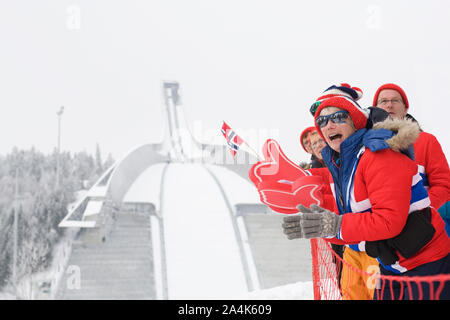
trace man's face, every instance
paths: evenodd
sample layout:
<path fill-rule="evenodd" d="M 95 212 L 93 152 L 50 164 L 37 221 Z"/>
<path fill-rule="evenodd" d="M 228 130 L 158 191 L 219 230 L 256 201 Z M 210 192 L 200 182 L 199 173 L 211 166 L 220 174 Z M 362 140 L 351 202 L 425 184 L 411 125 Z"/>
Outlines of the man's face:
<path fill-rule="evenodd" d="M 322 156 L 321 153 L 322 149 L 326 146 L 326 142 L 320 137 L 319 133 L 315 132 L 313 132 L 310 136 L 311 147 L 313 152 L 316 157 L 322 160 Z"/>
<path fill-rule="evenodd" d="M 312 151 L 311 144 L 309 138 L 310 134 L 308 131 L 302 138 L 302 143 L 304 147 L 305 147 L 308 152 L 308 153 L 313 154 L 313 149 Z"/>
<path fill-rule="evenodd" d="M 377 106 L 385 110 L 390 114 L 392 118 L 397 119 L 402 119 L 406 116 L 407 110 L 405 105 L 399 92 L 395 90 L 389 89 L 385 89 L 380 92 L 378 98 L 377 102 Z"/>
<path fill-rule="evenodd" d="M 356 131 L 356 130 L 350 117 L 349 117 L 339 123 L 335 123 L 329 119 L 325 126 L 321 128 L 322 135 L 324 136 L 326 142 L 331 148 L 337 152 L 340 152 L 340 147 L 341 143 L 345 140 Z M 321 111 L 320 116 L 330 115 L 340 111 L 344 110 L 339 108 L 333 107 L 326 107 Z"/>

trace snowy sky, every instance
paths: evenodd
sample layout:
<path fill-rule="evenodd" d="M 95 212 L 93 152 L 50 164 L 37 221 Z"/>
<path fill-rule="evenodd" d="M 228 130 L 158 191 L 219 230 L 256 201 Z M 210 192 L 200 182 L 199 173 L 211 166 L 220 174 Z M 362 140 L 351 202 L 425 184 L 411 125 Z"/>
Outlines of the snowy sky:
<path fill-rule="evenodd" d="M 94 152 L 97 141 L 105 155 L 110 152 L 117 159 L 134 147 L 147 142 L 159 142 L 162 137 L 162 80 L 176 80 L 180 82 L 183 105 L 188 122 L 200 128 L 200 135 L 209 136 L 216 131 L 219 138 L 221 122 L 225 119 L 233 128 L 248 132 L 262 130 L 274 132 L 286 154 L 296 161 L 309 158 L 299 146 L 298 135 L 307 126 L 312 125 L 312 119 L 307 110 L 316 97 L 331 84 L 347 82 L 364 90 L 361 105 L 370 106 L 376 87 L 386 82 L 393 82 L 402 86 L 408 95 L 411 113 L 419 120 L 424 130 L 436 135 L 449 159 L 450 155 L 450 135 L 448 130 L 450 101 L 450 1 L 324 0 L 320 1 L 278 0 L 147 0 L 54 0 L 24 1 L 2 0 L 0 4 L 0 104 L 3 115 L 0 119 L 0 154 L 9 153 L 14 145 L 24 149 L 33 146 L 44 152 L 50 152 L 57 144 L 57 112 L 61 104 L 65 106 L 62 122 L 62 150 Z"/>

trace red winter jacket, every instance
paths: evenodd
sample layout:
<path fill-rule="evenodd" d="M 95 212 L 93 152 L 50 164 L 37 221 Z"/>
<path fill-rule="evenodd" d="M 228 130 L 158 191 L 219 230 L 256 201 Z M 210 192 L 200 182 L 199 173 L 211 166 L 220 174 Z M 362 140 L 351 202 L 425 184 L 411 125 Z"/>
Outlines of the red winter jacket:
<path fill-rule="evenodd" d="M 368 147 L 361 149 L 355 142 L 355 153 L 358 153 L 359 160 L 351 171 L 352 175 L 341 188 L 345 194 L 343 196 L 345 205 L 350 211 L 343 213 L 341 228 L 337 238 L 329 239 L 330 242 L 341 244 L 358 244 L 359 250 L 364 250 L 365 241 L 373 241 L 392 238 L 399 234 L 403 228 L 410 212 L 429 206 L 430 201 L 425 191 L 417 195 L 412 191 L 414 186 L 421 183 L 421 177 L 418 171 L 418 166 L 406 156 L 390 149 L 383 149 L 373 152 Z M 413 257 L 406 259 L 399 254 L 400 260 L 395 264 L 387 267 L 398 272 L 410 270 L 420 265 L 443 258 L 450 252 L 450 240 L 444 229 L 444 223 L 435 209 L 431 207 L 432 215 L 432 223 L 436 231 L 432 240 Z M 402 150 L 413 141 L 401 141 L 409 136 L 408 131 L 404 132 L 399 132 L 393 141 L 386 140 L 391 148 L 396 143 L 403 144 Z M 324 176 L 327 170 L 329 176 L 327 181 L 332 181 L 330 172 L 326 169 L 310 169 L 311 174 Z M 327 166 L 334 165 L 327 160 Z M 380 122 L 379 127 L 384 126 Z"/>
<path fill-rule="evenodd" d="M 437 209 L 438 209 L 446 202 L 450 200 L 450 169 L 446 158 L 438 141 L 434 135 L 422 131 L 414 144 L 415 158 L 415 162 L 419 167 L 421 174 L 423 174 L 424 184 L 429 187 L 428 191 L 432 206 Z"/>

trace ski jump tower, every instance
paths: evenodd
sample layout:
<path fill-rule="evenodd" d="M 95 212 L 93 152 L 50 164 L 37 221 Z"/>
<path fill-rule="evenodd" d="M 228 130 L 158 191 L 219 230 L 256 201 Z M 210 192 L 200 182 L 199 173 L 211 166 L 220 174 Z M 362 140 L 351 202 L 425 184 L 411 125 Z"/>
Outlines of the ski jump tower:
<path fill-rule="evenodd" d="M 234 172 L 248 181 L 248 173 L 250 166 L 258 160 L 252 155 L 242 150 L 236 154 L 235 158 L 231 157 L 226 145 L 216 145 L 201 143 L 193 136 L 182 113 L 178 82 L 163 82 L 164 112 L 164 134 L 162 142 L 145 144 L 134 149 L 117 161 L 109 168 L 104 173 L 81 200 L 71 209 L 69 213 L 60 223 L 58 227 L 100 228 L 101 220 L 100 214 L 105 206 L 121 207 L 124 196 L 139 175 L 150 166 L 161 163 L 171 164 L 176 163 L 199 162 L 205 164 L 211 164 L 224 167 Z M 163 180 L 161 186 L 165 185 Z M 195 149 L 194 154 L 191 153 Z"/>
<path fill-rule="evenodd" d="M 280 218 L 264 205 L 259 203 L 232 203 L 219 177 L 212 168 L 218 166 L 228 169 L 247 181 L 250 166 L 258 160 L 242 149 L 232 158 L 226 145 L 215 145 L 200 142 L 192 135 L 183 113 L 178 82 L 164 82 L 162 86 L 164 103 L 164 134 L 162 142 L 145 144 L 132 150 L 109 168 L 105 172 L 78 203 L 73 206 L 66 217 L 60 222 L 59 227 L 76 229 L 76 239 L 72 248 L 72 253 L 66 264 L 66 268 L 79 263 L 83 275 L 84 263 L 89 259 L 92 270 L 86 273 L 88 286 L 76 291 L 66 288 L 69 275 L 66 271 L 52 286 L 57 287 L 52 298 L 63 299 L 112 299 L 116 298 L 153 299 L 191 298 L 187 296 L 176 296 L 171 291 L 176 285 L 171 284 L 172 274 L 176 274 L 168 256 L 170 221 L 177 221 L 168 209 L 166 184 L 168 167 L 184 164 L 203 168 L 220 192 L 220 196 L 226 207 L 228 219 L 238 253 L 238 259 L 247 292 L 303 280 L 298 278 L 292 266 L 297 266 L 304 257 L 297 256 L 300 252 L 298 245 L 286 240 L 281 233 Z M 145 187 L 147 182 L 142 183 L 148 169 L 157 165 L 161 167 L 159 175 L 150 176 L 150 180 L 159 180 L 159 200 L 130 200 L 130 189 L 136 189 L 138 184 Z M 291 266 L 288 273 L 278 269 L 284 264 Z M 118 280 L 125 274 L 129 277 L 123 281 Z M 129 258 L 128 269 L 120 269 L 126 267 Z M 219 273 L 219 277 L 227 276 Z"/>

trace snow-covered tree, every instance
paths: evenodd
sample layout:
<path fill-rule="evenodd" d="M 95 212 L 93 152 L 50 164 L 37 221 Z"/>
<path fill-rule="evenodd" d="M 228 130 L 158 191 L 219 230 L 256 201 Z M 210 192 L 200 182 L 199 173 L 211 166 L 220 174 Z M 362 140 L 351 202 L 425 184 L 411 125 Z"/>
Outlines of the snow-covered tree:
<path fill-rule="evenodd" d="M 60 152 L 60 182 L 55 190 L 57 152 L 46 155 L 32 148 L 28 150 L 20 150 L 14 147 L 11 153 L 0 157 L 0 288 L 10 281 L 12 271 L 14 210 L 15 206 L 16 182 L 17 182 L 19 198 L 18 244 L 17 275 L 21 277 L 46 268 L 51 261 L 52 247 L 65 231 L 57 226 L 67 213 L 68 204 L 74 201 L 76 191 L 82 188 L 82 182 L 86 180 L 95 181 L 100 175 L 97 170 L 99 166 L 106 167 L 99 156 L 92 156 L 83 151 L 73 154 L 66 152 Z M 97 145 L 99 153 L 101 148 Z"/>

